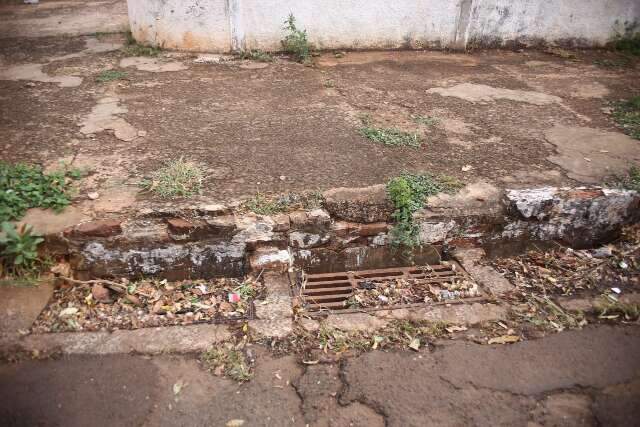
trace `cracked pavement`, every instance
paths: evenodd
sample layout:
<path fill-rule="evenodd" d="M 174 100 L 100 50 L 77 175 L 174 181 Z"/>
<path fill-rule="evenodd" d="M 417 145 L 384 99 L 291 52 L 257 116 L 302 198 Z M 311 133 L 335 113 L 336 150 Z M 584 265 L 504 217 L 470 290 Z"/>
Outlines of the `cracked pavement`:
<path fill-rule="evenodd" d="M 210 374 L 200 367 L 195 356 L 159 356 L 123 355 L 104 357 L 71 357 L 54 360 L 27 361 L 0 366 L 0 418 L 6 426 L 39 425 L 92 426 L 225 425 L 233 420 L 243 420 L 245 426 L 451 426 L 474 425 L 547 426 L 576 425 L 631 426 L 640 414 L 637 403 L 640 399 L 640 329 L 636 326 L 599 326 L 561 333 L 544 338 L 505 346 L 489 346 L 459 341 L 437 342 L 433 351 L 372 352 L 331 364 L 302 365 L 292 356 L 276 358 L 260 345 L 251 346 L 257 361 L 255 376 L 249 383 L 240 384 Z M 179 393 L 175 392 L 174 384 L 182 384 Z"/>

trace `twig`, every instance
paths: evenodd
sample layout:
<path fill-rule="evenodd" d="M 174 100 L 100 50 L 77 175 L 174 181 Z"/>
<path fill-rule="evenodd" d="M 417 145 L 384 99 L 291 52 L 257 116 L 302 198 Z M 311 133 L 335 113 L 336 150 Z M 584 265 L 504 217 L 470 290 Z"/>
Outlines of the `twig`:
<path fill-rule="evenodd" d="M 122 284 L 102 279 L 89 280 L 85 281 L 78 280 L 67 277 L 60 276 L 58 278 L 64 281 L 74 284 L 81 285 L 85 285 L 102 284 L 115 292 L 123 294 L 127 292 L 127 288 Z"/>

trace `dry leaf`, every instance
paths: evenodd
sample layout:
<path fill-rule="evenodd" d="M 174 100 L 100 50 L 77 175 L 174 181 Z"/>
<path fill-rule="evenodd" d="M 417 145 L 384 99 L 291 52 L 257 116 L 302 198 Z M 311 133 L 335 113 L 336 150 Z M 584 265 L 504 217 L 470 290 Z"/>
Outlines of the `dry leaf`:
<path fill-rule="evenodd" d="M 488 341 L 488 344 L 501 344 L 514 343 L 520 341 L 520 337 L 516 335 L 504 335 L 502 336 L 493 338 Z"/>

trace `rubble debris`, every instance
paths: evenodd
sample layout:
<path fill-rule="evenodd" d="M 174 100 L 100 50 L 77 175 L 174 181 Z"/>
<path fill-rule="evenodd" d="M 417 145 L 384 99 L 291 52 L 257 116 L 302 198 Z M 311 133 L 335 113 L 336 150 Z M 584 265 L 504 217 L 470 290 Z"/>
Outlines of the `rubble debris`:
<path fill-rule="evenodd" d="M 127 291 L 120 293 L 100 283 L 94 283 L 90 288 L 81 282 L 74 280 L 71 285 L 63 286 L 56 290 L 52 299 L 33 325 L 32 331 L 38 333 L 72 331 L 94 331 L 138 328 L 239 320 L 250 318 L 253 312 L 253 300 L 262 296 L 265 291 L 262 283 L 252 278 L 241 279 L 226 279 L 212 280 L 196 280 L 177 282 L 151 279 L 121 284 Z"/>

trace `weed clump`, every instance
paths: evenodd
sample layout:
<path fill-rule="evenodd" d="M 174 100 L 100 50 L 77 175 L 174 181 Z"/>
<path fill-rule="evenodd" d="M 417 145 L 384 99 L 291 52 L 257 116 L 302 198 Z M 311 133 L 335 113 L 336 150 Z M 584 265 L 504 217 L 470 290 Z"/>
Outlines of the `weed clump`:
<path fill-rule="evenodd" d="M 439 122 L 438 118 L 429 116 L 415 115 L 416 116 L 412 116 L 412 118 L 415 123 L 424 125 L 430 127 L 437 125 Z"/>
<path fill-rule="evenodd" d="M 624 132 L 635 139 L 640 139 L 640 96 L 636 96 L 632 98 L 618 103 L 614 105 L 613 116 L 614 119 Z"/>
<path fill-rule="evenodd" d="M 142 56 L 155 57 L 159 55 L 162 49 L 158 47 L 150 46 L 139 44 L 133 36 L 131 32 L 127 32 L 126 42 L 124 48 L 122 49 L 123 53 L 127 56 Z"/>
<path fill-rule="evenodd" d="M 404 174 L 390 180 L 387 184 L 387 192 L 395 208 L 393 216 L 395 224 L 391 232 L 392 243 L 397 246 L 414 247 L 419 245 L 419 228 L 413 221 L 413 214 L 424 206 L 425 198 L 444 192 L 453 194 L 464 185 L 453 177 L 437 177 L 427 174 L 420 175 Z"/>
<path fill-rule="evenodd" d="M 630 54 L 636 56 L 640 56 L 640 32 L 638 32 L 633 35 L 621 36 L 617 37 L 613 44 L 614 49 L 620 52 Z"/>
<path fill-rule="evenodd" d="M 14 225 L 9 222 L 4 222 L 1 224 L 0 243 L 0 276 L 10 275 L 16 277 L 29 277 L 36 273 L 43 263 L 38 254 L 38 246 L 45 240 L 33 232 L 30 226 L 24 226 L 17 230 Z"/>
<path fill-rule="evenodd" d="M 295 208 L 301 208 L 307 210 L 315 209 L 321 207 L 323 202 L 322 194 L 318 192 L 310 192 L 302 194 L 290 193 L 274 197 L 269 197 L 259 193 L 252 198 L 244 202 L 243 207 L 250 211 L 259 215 L 272 215 L 288 211 Z"/>
<path fill-rule="evenodd" d="M 163 198 L 168 199 L 182 197 L 190 197 L 200 192 L 204 178 L 204 174 L 199 166 L 192 162 L 186 161 L 181 157 L 181 158 L 167 162 L 165 166 L 153 173 L 150 180 L 145 180 L 142 184 L 146 191 L 149 191 Z"/>
<path fill-rule="evenodd" d="M 284 51 L 292 55 L 297 62 L 306 63 L 310 61 L 311 55 L 312 47 L 308 40 L 308 35 L 306 30 L 300 30 L 297 26 L 295 17 L 291 13 L 284 23 L 284 29 L 287 33 L 281 43 Z"/>
<path fill-rule="evenodd" d="M 241 382 L 249 381 L 253 375 L 250 365 L 247 362 L 245 355 L 241 350 L 235 348 L 230 344 L 226 347 L 212 348 L 201 355 L 200 360 L 207 370 L 211 371 L 217 375 L 223 374 L 236 381 Z"/>
<path fill-rule="evenodd" d="M 394 128 L 381 128 L 366 126 L 360 129 L 360 134 L 370 140 L 389 146 L 399 146 L 420 147 L 422 144 L 422 138 L 416 133 L 407 132 Z"/>
<path fill-rule="evenodd" d="M 610 181 L 605 184 L 613 187 L 640 192 L 640 167 L 632 166 L 628 171 L 626 176 L 616 176 Z"/>
<path fill-rule="evenodd" d="M 76 169 L 63 169 L 46 175 L 39 166 L 28 165 L 21 163 L 11 164 L 0 161 L 0 222 L 18 220 L 24 215 L 27 209 L 36 207 L 53 209 L 58 213 L 70 204 L 70 180 L 81 178 L 81 172 Z"/>
<path fill-rule="evenodd" d="M 127 74 L 125 72 L 117 70 L 110 69 L 102 71 L 97 77 L 95 81 L 102 83 L 117 80 L 121 80 L 125 78 Z"/>

